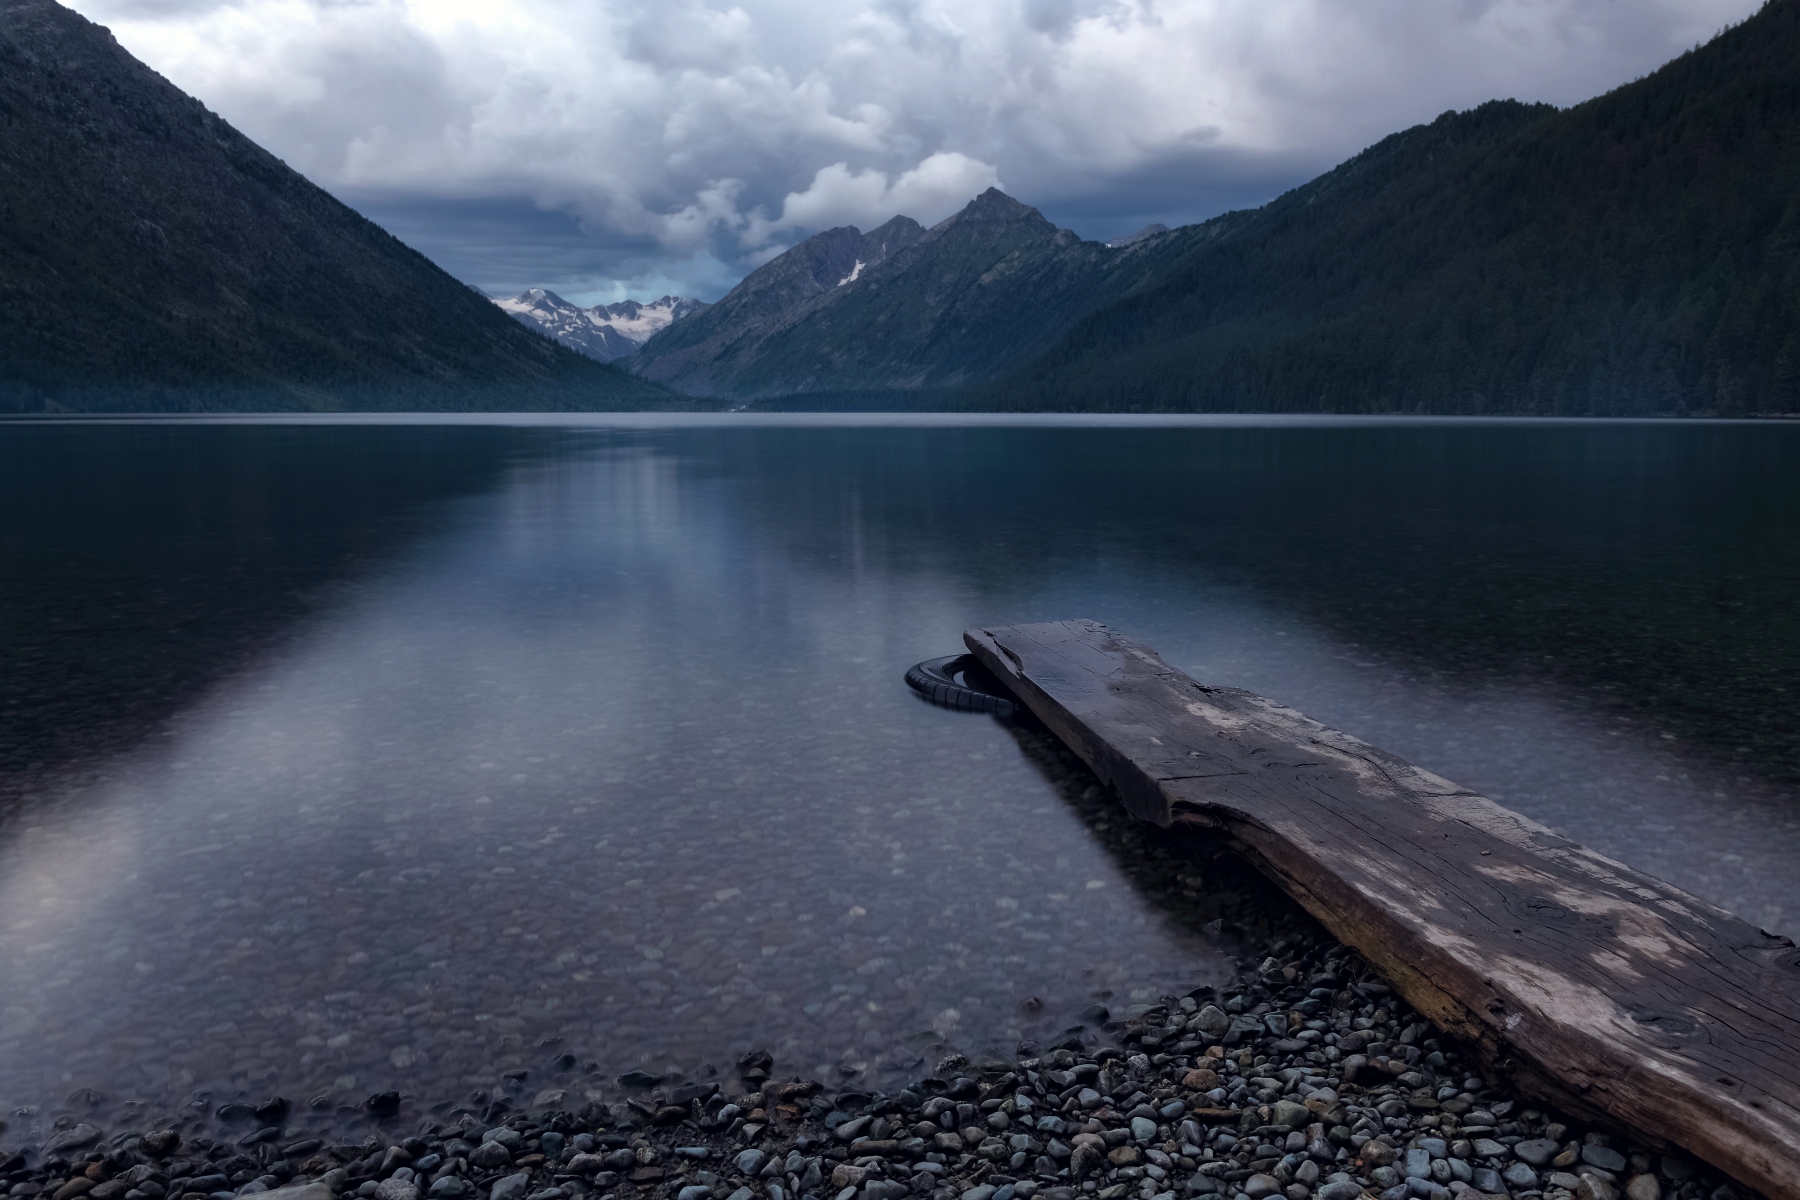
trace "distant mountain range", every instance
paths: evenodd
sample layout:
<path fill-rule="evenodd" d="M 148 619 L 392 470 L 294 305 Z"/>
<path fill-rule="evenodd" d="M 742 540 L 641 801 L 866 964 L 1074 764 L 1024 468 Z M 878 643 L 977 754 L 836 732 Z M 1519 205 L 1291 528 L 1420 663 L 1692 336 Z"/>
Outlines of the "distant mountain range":
<path fill-rule="evenodd" d="M 1084 241 L 995 190 L 929 231 L 903 216 L 869 234 L 845 227 L 813 236 L 757 270 L 710 310 L 655 335 L 625 365 L 682 391 L 769 407 L 890 407 L 1042 410 L 1525 413 L 1616 415 L 1800 410 L 1800 0 L 1772 0 L 1758 14 L 1645 78 L 1571 109 L 1498 100 L 1397 134 L 1266 206 L 1171 231 L 1155 226 L 1107 245 Z"/>
<path fill-rule="evenodd" d="M 611 362 L 634 353 L 652 336 L 677 321 L 710 306 L 696 299 L 668 295 L 646 304 L 628 300 L 614 304 L 582 308 L 543 288 L 533 287 L 513 298 L 495 300 L 496 305 L 523 323 L 600 362 Z"/>
<path fill-rule="evenodd" d="M 51 0 L 0 0 L 0 410 L 249 408 L 568 409 L 664 407 L 686 403 L 666 390 L 585 357 L 518 325 L 482 296 L 297 174 L 125 52 L 107 31 Z"/>
<path fill-rule="evenodd" d="M 1110 243 L 1085 241 L 996 189 L 929 229 L 902 215 L 871 231 L 831 228 L 774 257 L 710 307 L 681 297 L 582 309 L 542 289 L 491 303 L 282 165 L 120 49 L 107 32 L 50 0 L 0 1 L 0 408 L 605 408 L 690 406 L 1050 410 L 1652 414 L 1800 411 L 1800 0 L 1772 0 L 1754 16 L 1646 77 L 1572 109 L 1499 100 L 1396 134 L 1266 206 L 1171 230 L 1155 225 Z"/>
<path fill-rule="evenodd" d="M 867 234 L 847 226 L 809 238 L 752 273 L 718 303 L 654 336 L 625 365 L 645 377 L 695 395 L 747 400 L 805 393 L 943 392 L 999 377 L 1045 352 L 1077 319 L 1141 282 L 1159 259 L 1155 234 L 1118 249 L 1083 240 L 996 189 L 989 189 L 958 213 L 928 230 L 902 216 Z"/>

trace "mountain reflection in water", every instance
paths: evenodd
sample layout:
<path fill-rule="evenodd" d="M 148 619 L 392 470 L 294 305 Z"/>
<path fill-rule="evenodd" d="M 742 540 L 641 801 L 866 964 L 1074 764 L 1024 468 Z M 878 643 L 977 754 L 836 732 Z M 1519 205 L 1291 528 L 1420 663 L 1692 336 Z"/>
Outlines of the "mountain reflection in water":
<path fill-rule="evenodd" d="M 899 682 L 911 662 L 957 650 L 966 625 L 1088 615 L 1128 630 L 1204 681 L 1253 687 L 1364 737 L 1774 929 L 1800 924 L 1793 682 L 1800 430 L 1762 426 L 1268 422 L 1143 426 L 698 422 L 629 426 L 107 425 L 0 427 L 9 528 L 0 594 L 11 677 L 0 816 L 0 1100 L 50 1113 L 76 1088 L 171 1105 L 199 1090 L 355 1098 L 388 1087 L 448 1100 L 503 1086 L 579 1091 L 633 1066 L 700 1072 L 758 1044 L 794 1072 L 884 1080 L 945 1049 L 1007 1053 L 1019 1039 L 1059 1037 L 1097 997 L 1120 1006 L 1226 978 L 1231 940 L 1202 928 L 1227 903 L 1172 858 L 1156 887 L 1134 865 L 1156 838 L 1128 844 L 1081 772 L 1042 734 L 918 704 Z"/>

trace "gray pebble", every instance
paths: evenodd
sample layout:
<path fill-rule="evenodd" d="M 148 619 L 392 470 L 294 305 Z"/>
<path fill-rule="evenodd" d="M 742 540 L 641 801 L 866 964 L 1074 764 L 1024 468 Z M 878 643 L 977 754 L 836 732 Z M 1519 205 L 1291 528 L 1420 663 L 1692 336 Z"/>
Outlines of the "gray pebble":
<path fill-rule="evenodd" d="M 1281 1100 L 1271 1107 L 1271 1124 L 1285 1126 L 1291 1129 L 1298 1129 L 1311 1122 L 1312 1114 L 1304 1105 L 1293 1101 Z"/>
<path fill-rule="evenodd" d="M 1517 1190 L 1532 1190 L 1538 1187 L 1538 1176 L 1536 1171 L 1526 1163 L 1520 1162 L 1511 1165 L 1502 1173 L 1502 1177 L 1509 1186 Z"/>
<path fill-rule="evenodd" d="M 497 1141 L 486 1141 L 471 1154 L 470 1162 L 479 1167 L 488 1170 L 503 1168 L 512 1164 L 513 1158 L 512 1154 L 504 1145 Z"/>
<path fill-rule="evenodd" d="M 1590 1174 L 1582 1174 L 1575 1194 L 1582 1200 L 1618 1200 L 1618 1189 L 1611 1183 Z"/>
<path fill-rule="evenodd" d="M 58 1155 L 70 1150 L 78 1149 L 94 1144 L 101 1136 L 100 1131 L 92 1125 L 81 1123 L 54 1135 L 44 1143 L 41 1152 L 44 1156 Z"/>
<path fill-rule="evenodd" d="M 1583 1162 L 1610 1172 L 1622 1172 L 1626 1167 L 1626 1160 L 1619 1152 L 1605 1146 L 1589 1144 L 1581 1148 L 1580 1158 Z"/>

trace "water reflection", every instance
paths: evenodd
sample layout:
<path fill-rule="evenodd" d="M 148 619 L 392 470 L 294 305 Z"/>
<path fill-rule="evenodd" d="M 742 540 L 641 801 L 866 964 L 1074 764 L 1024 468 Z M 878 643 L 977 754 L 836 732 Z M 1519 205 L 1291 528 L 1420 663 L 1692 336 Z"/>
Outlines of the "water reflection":
<path fill-rule="evenodd" d="M 297 547 L 292 569 L 240 569 L 232 605 L 189 583 L 187 604 L 235 652 L 203 656 L 204 701 L 165 700 L 165 736 L 128 756 L 80 755 L 66 770 L 10 773 L 11 808 L 0 826 L 0 1100 L 53 1107 L 78 1086 L 170 1104 L 202 1088 L 352 1099 L 387 1086 L 444 1099 L 497 1089 L 582 1091 L 630 1066 L 697 1071 L 764 1044 L 792 1071 L 882 1078 L 947 1045 L 973 1054 L 1059 1033 L 1099 994 L 1117 1004 L 1222 978 L 1228 946 L 1202 929 L 1221 904 L 1177 858 L 1146 875 L 1077 772 L 1035 734 L 917 704 L 898 683 L 907 664 L 952 650 L 973 623 L 1092 615 L 1129 630 L 1202 679 L 1263 690 L 1778 930 L 1800 916 L 1793 723 L 1778 698 L 1800 645 L 1783 597 L 1796 559 L 1795 433 L 1712 427 L 1369 428 L 756 428 L 425 431 L 289 430 L 275 451 L 243 455 L 268 429 L 5 430 L 16 462 L 33 435 L 89 440 L 119 495 L 147 496 L 126 555 L 105 505 L 72 518 L 57 503 L 87 485 L 78 456 L 34 477 L 39 523 L 14 523 L 11 545 L 66 570 L 7 576 L 6 612 L 51 613 L 130 573 L 140 589 L 199 578 L 252 544 L 266 563 Z M 349 498 L 319 510 L 295 469 L 353 459 Z M 163 628 L 111 637 L 129 665 L 168 661 L 174 646 Z M 104 730 L 122 721 L 96 672 L 67 721 Z M 297 579 L 356 584 L 295 603 Z M 377 448 L 411 464 L 384 493 Z M 265 610 L 305 622 L 274 644 Z M 354 565 L 303 550 L 363 544 Z"/>
<path fill-rule="evenodd" d="M 906 1070 L 933 1044 L 1008 1051 L 1019 1038 L 1061 1029 L 1098 994 L 1153 996 L 1224 978 L 1220 951 L 1148 904 L 1001 725 L 920 705 L 897 682 L 899 668 L 961 627 L 954 590 L 928 580 L 812 570 L 745 536 L 727 486 L 682 482 L 672 457 L 625 448 L 520 471 L 498 497 L 461 507 L 452 528 L 274 662 L 234 680 L 185 720 L 170 752 L 131 763 L 116 780 L 52 799 L 17 819 L 0 858 L 5 1090 L 28 1100 L 79 1085 L 162 1099 L 204 1088 L 259 1088 L 353 1098 L 384 1087 L 455 1097 L 566 1054 L 609 1077 L 635 1065 L 691 1070 L 757 1044 L 816 1076 Z"/>

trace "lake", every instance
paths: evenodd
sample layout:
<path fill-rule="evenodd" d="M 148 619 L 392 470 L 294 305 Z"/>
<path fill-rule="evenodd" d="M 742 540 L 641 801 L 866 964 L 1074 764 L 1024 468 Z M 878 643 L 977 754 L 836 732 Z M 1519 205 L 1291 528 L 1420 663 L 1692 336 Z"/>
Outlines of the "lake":
<path fill-rule="evenodd" d="M 1041 730 L 921 704 L 900 681 L 912 662 L 957 651 L 968 626 L 1089 616 L 1131 633 L 1204 682 L 1253 688 L 1406 757 L 1774 931 L 1800 932 L 1800 604 L 1800 426 L 1779 423 L 628 416 L 600 418 L 83 420 L 0 424 L 0 1095 L 16 1134 L 63 1113 L 279 1093 L 331 1108 L 391 1087 L 442 1104 L 603 1090 L 630 1068 L 699 1079 L 764 1046 L 783 1070 L 880 1086 L 948 1052 L 1003 1055 L 1161 996 L 1228 979 L 1242 888 L 1128 825 Z"/>

